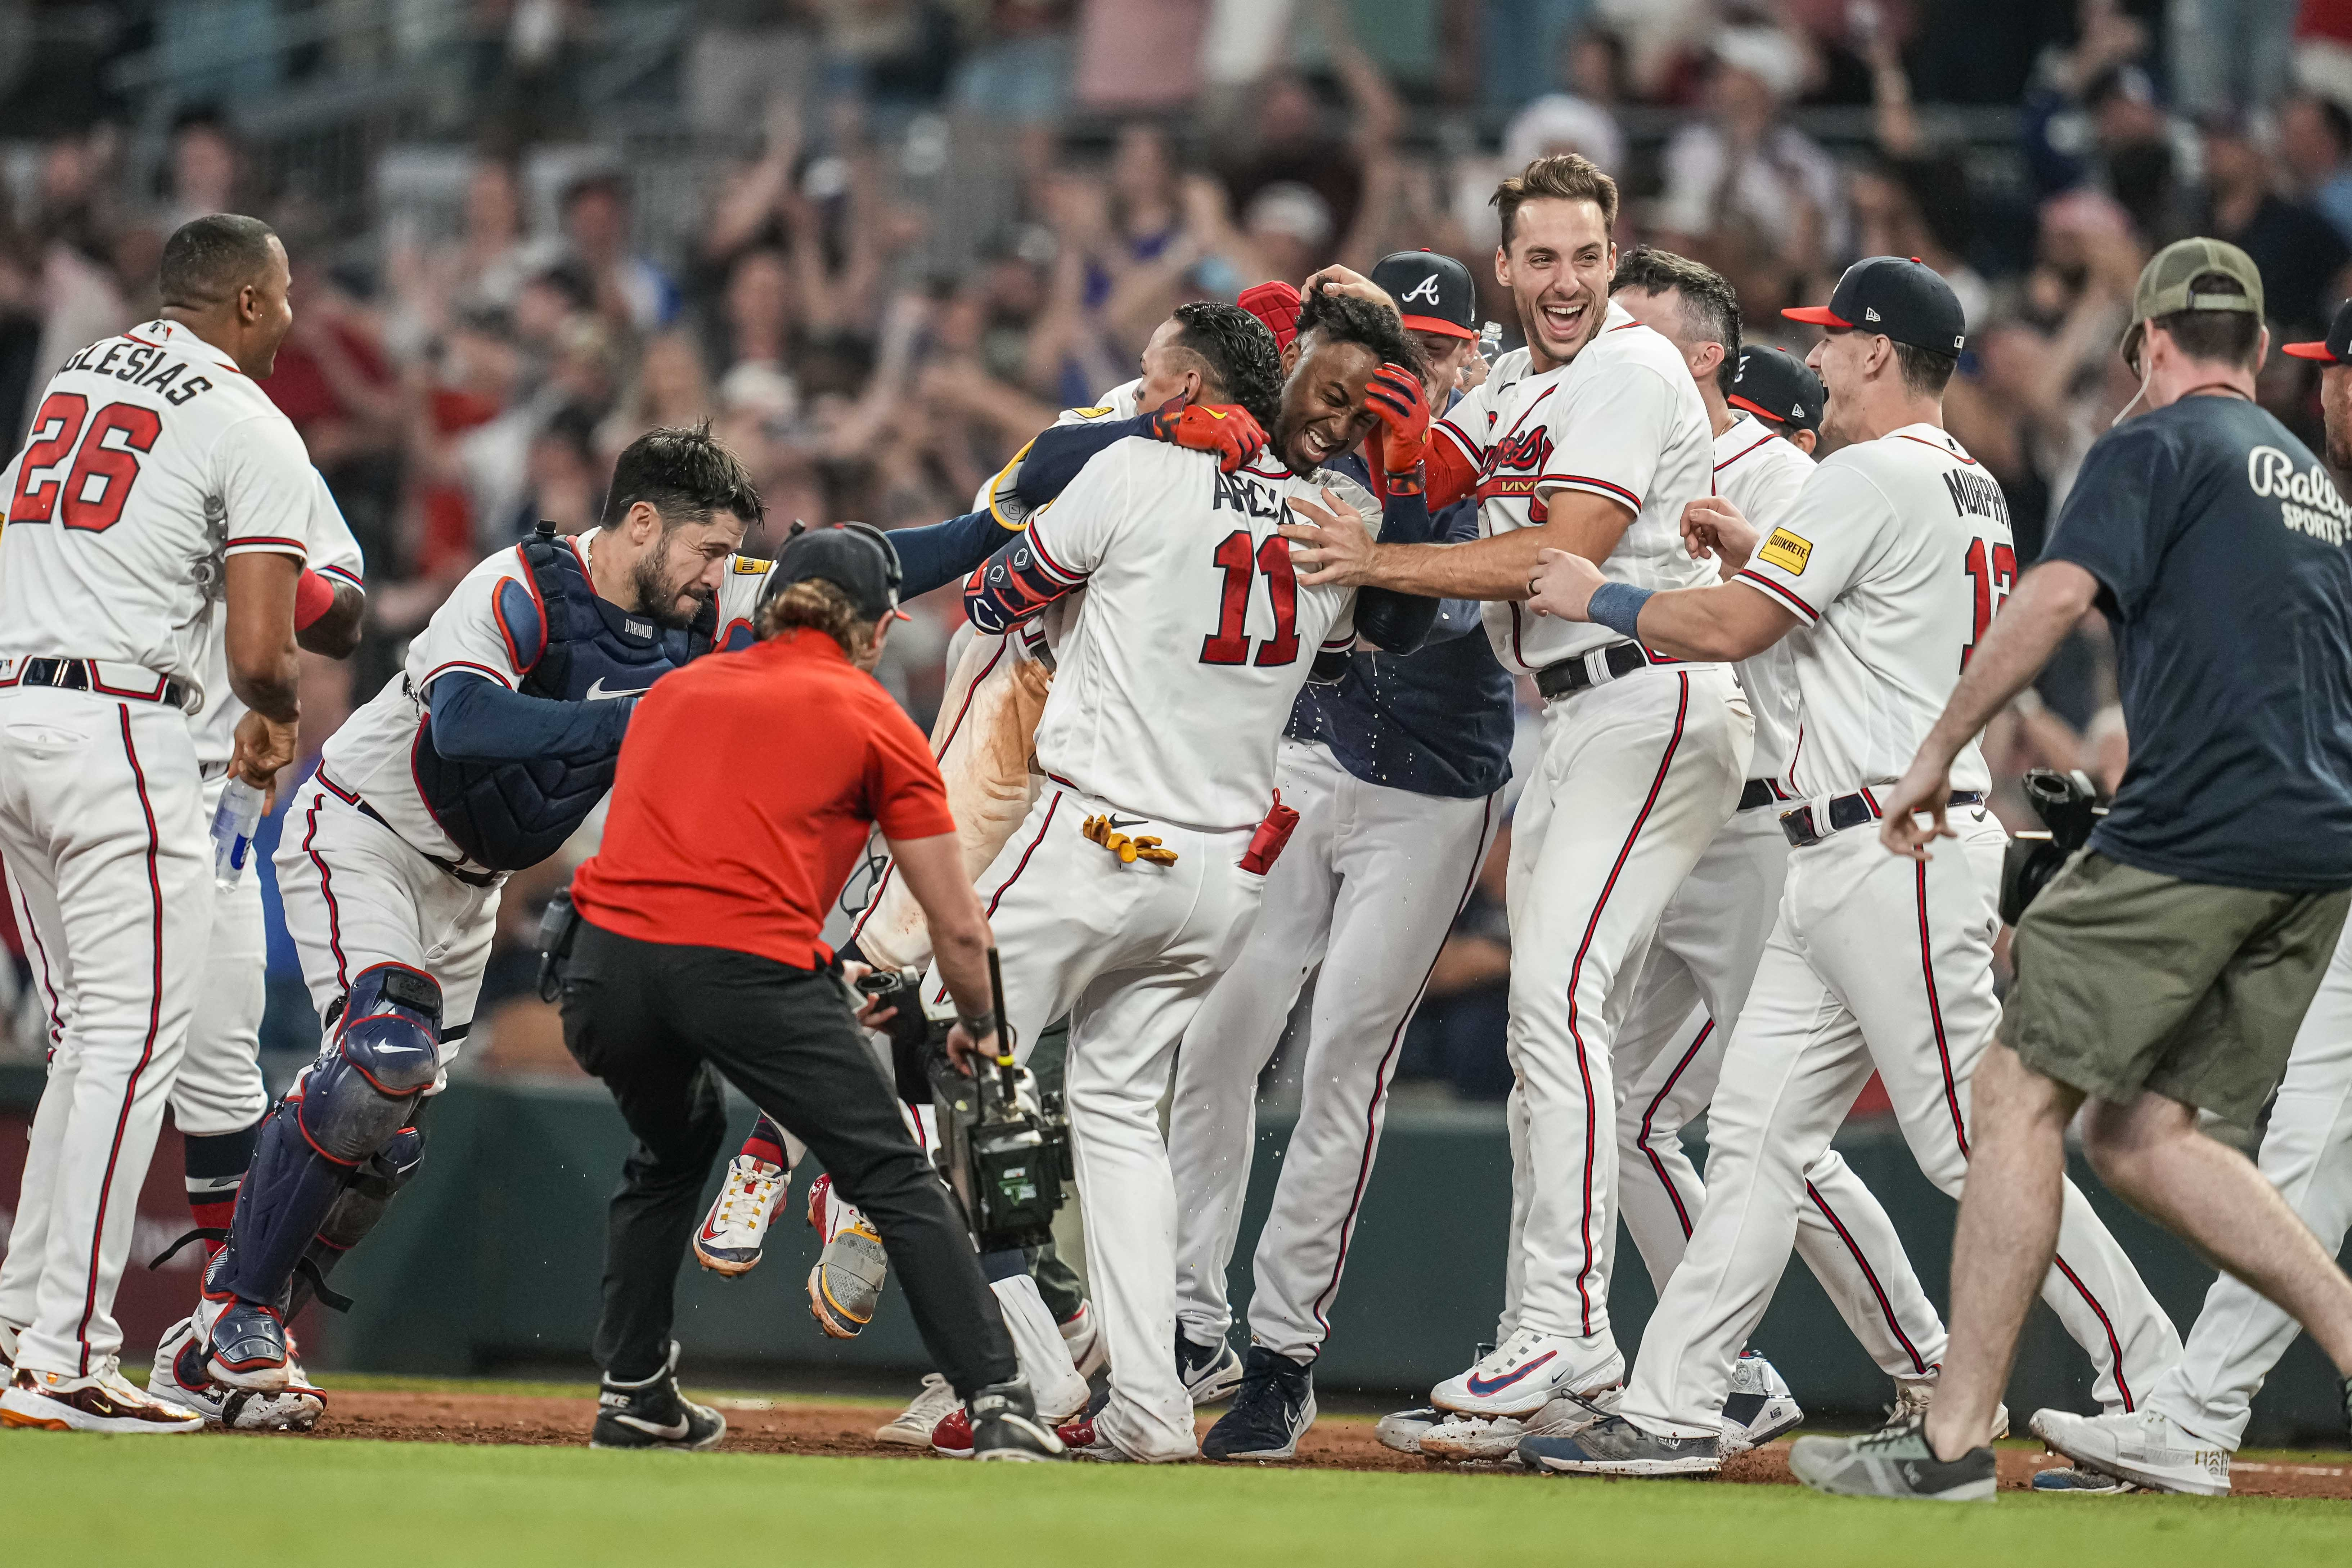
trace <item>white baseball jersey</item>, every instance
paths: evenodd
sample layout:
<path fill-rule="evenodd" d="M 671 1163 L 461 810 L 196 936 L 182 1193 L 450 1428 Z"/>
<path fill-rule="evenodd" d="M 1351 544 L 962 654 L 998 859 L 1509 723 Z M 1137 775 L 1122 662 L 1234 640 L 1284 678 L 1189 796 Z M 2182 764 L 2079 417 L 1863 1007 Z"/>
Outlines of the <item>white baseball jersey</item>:
<path fill-rule="evenodd" d="M 201 678 L 209 695 L 201 719 L 192 726 L 198 763 L 208 779 L 226 765 L 233 750 L 235 728 L 247 710 L 230 687 L 224 617 L 215 617 L 202 654 Z M 323 479 L 312 469 L 313 505 L 303 537 L 309 568 L 336 583 L 362 588 L 364 567 L 362 554 Z"/>
<path fill-rule="evenodd" d="M 1479 497 L 1481 533 L 1490 537 L 1547 521 L 1549 496 L 1565 489 L 1598 494 L 1631 506 L 1635 516 L 1601 569 L 1607 578 L 1654 590 L 1695 586 L 1710 580 L 1712 568 L 1689 557 L 1681 540 L 1681 515 L 1687 501 L 1711 493 L 1714 444 L 1710 419 L 1686 366 L 1673 344 L 1612 301 L 1600 331 L 1570 364 L 1517 381 L 1496 399 L 1481 458 Z M 1484 619 L 1496 656 L 1507 669 L 1524 673 L 1624 639 L 1608 627 L 1529 616 L 1516 600 L 1487 604 Z M 1466 432 L 1457 420 L 1447 426 L 1458 441 Z"/>
<path fill-rule="evenodd" d="M 5 470 L 6 528 L 0 539 L 0 658 L 60 656 L 132 664 L 201 689 L 203 656 L 223 596 L 226 557 L 250 551 L 304 555 L 315 475 L 294 426 L 226 354 L 179 323 L 156 321 L 92 344 L 74 355 L 49 382 L 24 448 Z"/>
<path fill-rule="evenodd" d="M 516 689 L 526 673 L 496 611 L 499 585 L 509 578 L 530 587 L 531 575 L 519 545 L 499 551 L 471 568 L 408 647 L 402 679 L 388 681 L 328 740 L 321 751 L 320 773 L 341 795 L 360 796 L 404 842 L 444 859 L 463 859 L 463 852 L 440 827 L 418 790 L 410 760 L 427 709 L 427 693 L 436 677 L 461 669 Z M 721 577 L 718 616 L 719 643 L 737 622 L 749 624 L 772 563 L 737 556 Z M 560 541 L 576 552 L 585 572 L 601 529 Z M 639 694 L 634 689 L 591 693 L 618 699 Z"/>
<path fill-rule="evenodd" d="M 1749 563 L 1735 578 L 1794 613 L 1801 624 L 1788 637 L 1799 694 L 1799 731 L 1782 783 L 1801 797 L 1845 793 L 1900 777 L 1941 714 L 1968 657 L 2015 583 L 2017 565 L 2004 496 L 1999 485 L 1945 430 L 1923 422 L 1843 449 L 1817 467 L 1780 525 L 1764 537 Z M 1950 773 L 1955 790 L 1990 790 L 1990 773 L 1974 740 L 1957 757 Z"/>
<path fill-rule="evenodd" d="M 1318 650 L 1345 648 L 1353 641 L 1353 589 L 1298 585 L 1288 544 L 1276 531 L 1294 499 L 1317 500 L 1328 487 L 1377 524 L 1379 506 L 1361 487 L 1328 469 L 1299 478 L 1265 454 L 1234 475 L 1223 474 L 1214 457 L 1139 437 L 1119 441 L 1091 459 L 1055 501 L 1031 519 L 1027 535 L 1037 563 L 1056 582 L 1087 590 L 1057 649 L 1058 671 L 1037 731 L 1035 754 L 1045 775 L 1067 787 L 1175 824 L 1219 831 L 1257 823 L 1271 802 L 1276 744 Z"/>
<path fill-rule="evenodd" d="M 1751 416 L 1743 415 L 1715 441 L 1714 491 L 1730 500 L 1761 533 L 1768 534 L 1781 521 L 1815 467 L 1811 458 Z M 1751 777 L 1774 779 L 1786 772 L 1795 742 L 1798 700 L 1790 640 L 1786 638 L 1736 666 L 1756 722 L 1755 742 L 1748 770 Z"/>

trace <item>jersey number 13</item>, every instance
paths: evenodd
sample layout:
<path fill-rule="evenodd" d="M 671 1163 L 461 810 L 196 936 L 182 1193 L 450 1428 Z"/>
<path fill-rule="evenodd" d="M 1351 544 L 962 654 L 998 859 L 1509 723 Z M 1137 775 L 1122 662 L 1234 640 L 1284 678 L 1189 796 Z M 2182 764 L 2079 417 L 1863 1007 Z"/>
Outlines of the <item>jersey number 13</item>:
<path fill-rule="evenodd" d="M 2017 562 L 2013 547 L 2008 543 L 1988 544 L 1981 536 L 1971 540 L 1964 563 L 1967 574 L 1971 577 L 1974 592 L 1973 632 L 1960 652 L 1960 666 L 1964 670 L 1975 648 L 1980 644 L 1990 624 L 2013 588 L 2017 574 Z"/>

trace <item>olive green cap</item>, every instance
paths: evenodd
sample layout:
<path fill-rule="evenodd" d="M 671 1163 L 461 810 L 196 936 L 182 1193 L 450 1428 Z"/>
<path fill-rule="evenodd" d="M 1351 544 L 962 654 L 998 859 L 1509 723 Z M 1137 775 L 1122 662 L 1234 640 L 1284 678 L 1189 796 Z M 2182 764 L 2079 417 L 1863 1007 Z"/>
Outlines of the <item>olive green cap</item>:
<path fill-rule="evenodd" d="M 2132 317 L 2120 346 L 2126 363 L 2134 363 L 2147 321 L 2185 310 L 2242 310 L 2262 317 L 2265 311 L 2262 273 L 2245 251 L 2225 241 L 2200 237 L 2178 240 L 2160 250 L 2143 267 L 2135 291 Z M 2211 272 L 2235 279 L 2243 294 L 2191 293 L 2191 280 Z"/>

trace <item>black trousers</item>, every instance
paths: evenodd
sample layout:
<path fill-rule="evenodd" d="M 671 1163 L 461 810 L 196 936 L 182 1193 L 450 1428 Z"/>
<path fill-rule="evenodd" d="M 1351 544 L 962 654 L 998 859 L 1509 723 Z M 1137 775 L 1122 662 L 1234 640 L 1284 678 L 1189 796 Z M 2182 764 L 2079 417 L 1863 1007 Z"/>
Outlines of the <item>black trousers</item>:
<path fill-rule="evenodd" d="M 878 1231 L 927 1351 L 960 1395 L 1017 1376 L 1016 1355 L 967 1231 L 929 1163 L 908 1131 L 837 982 L 830 975 L 725 949 L 647 942 L 618 935 L 583 920 L 563 978 L 562 1009 L 566 1046 L 581 1066 L 610 1088 L 636 1142 L 610 1205 L 602 1312 L 593 1350 L 614 1381 L 639 1381 L 661 1369 L 672 1331 L 675 1287 L 726 1131 L 721 1075 L 816 1153 L 844 1197 L 862 1209 Z"/>

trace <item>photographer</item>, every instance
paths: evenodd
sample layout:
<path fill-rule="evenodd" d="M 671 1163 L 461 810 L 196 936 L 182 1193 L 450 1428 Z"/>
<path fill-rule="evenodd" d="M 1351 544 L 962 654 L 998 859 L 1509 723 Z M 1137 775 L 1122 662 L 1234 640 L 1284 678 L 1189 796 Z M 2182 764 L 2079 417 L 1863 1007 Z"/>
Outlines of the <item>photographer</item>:
<path fill-rule="evenodd" d="M 566 1047 L 611 1089 L 637 1142 L 610 1209 L 603 1310 L 593 1348 L 606 1375 L 593 1446 L 708 1448 L 724 1435 L 722 1418 L 677 1396 L 671 1331 L 674 1287 L 725 1131 L 720 1075 L 815 1152 L 843 1194 L 871 1217 L 898 1268 L 924 1346 L 971 1409 L 978 1458 L 1044 1459 L 1062 1450 L 1034 1409 L 970 1238 L 877 1071 L 820 931 L 826 906 L 877 824 L 935 938 L 938 968 L 964 1019 L 989 1016 L 988 927 L 961 864 L 943 786 L 923 736 L 870 675 L 897 616 L 898 558 L 879 533 L 856 526 L 799 534 L 781 552 L 757 620 L 762 641 L 740 654 L 698 660 L 642 699 L 622 751 L 603 848 L 576 875 L 572 892 L 580 919 L 562 978 Z M 993 1050 L 993 1034 L 978 1021 L 949 1037 L 950 1056 Z"/>

